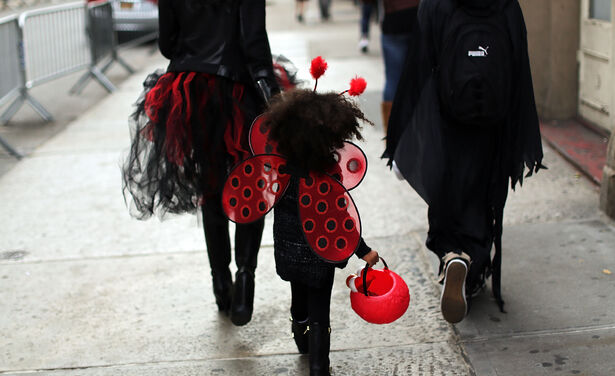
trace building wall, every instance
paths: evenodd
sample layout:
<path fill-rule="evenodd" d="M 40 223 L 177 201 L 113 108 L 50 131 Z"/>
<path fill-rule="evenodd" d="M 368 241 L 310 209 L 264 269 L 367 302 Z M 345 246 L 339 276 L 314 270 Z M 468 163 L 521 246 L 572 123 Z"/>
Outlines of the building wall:
<path fill-rule="evenodd" d="M 540 117 L 544 119 L 564 119 L 575 117 L 577 113 L 578 89 L 578 75 L 577 52 L 579 46 L 580 24 L 580 0 L 519 0 L 523 11 L 528 32 L 528 44 L 537 105 Z"/>

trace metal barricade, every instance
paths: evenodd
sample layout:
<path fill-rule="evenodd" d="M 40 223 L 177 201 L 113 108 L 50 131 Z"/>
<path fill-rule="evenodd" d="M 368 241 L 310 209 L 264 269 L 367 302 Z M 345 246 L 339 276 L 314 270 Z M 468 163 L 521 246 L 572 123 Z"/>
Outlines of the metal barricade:
<path fill-rule="evenodd" d="M 20 59 L 20 32 L 18 24 L 17 17 L 7 17 L 0 20 L 0 107 L 16 96 L 18 96 L 23 83 Z M 12 155 L 21 159 L 21 154 L 16 151 L 13 147 L 0 136 L 0 145 L 8 151 Z"/>
<path fill-rule="evenodd" d="M 34 87 L 88 67 L 88 73 L 73 86 L 74 91 L 82 90 L 89 78 L 93 78 L 111 92 L 116 89 L 103 73 L 116 61 L 132 74 L 134 70 L 117 55 L 118 48 L 115 17 L 113 6 L 118 1 L 112 0 L 103 1 L 87 5 L 83 2 L 76 2 L 24 12 L 18 17 L 0 19 L 0 107 L 13 100 L 6 110 L 0 116 L 0 124 L 7 123 L 26 102 L 46 121 L 53 120 L 52 116 L 28 91 Z M 20 159 L 21 155 L 0 137 L 0 145 Z M 105 59 L 109 59 L 102 68 L 97 68 Z M 147 34 L 150 39 L 158 33 Z M 153 23 L 149 18 L 146 25 Z M 158 15 L 156 8 L 153 14 Z"/>
<path fill-rule="evenodd" d="M 71 90 L 71 93 L 80 93 L 86 85 L 90 78 L 95 79 L 110 92 L 114 91 L 115 87 L 107 78 L 104 74 L 114 62 L 118 62 L 122 66 L 130 73 L 134 73 L 134 70 L 122 59 L 118 56 L 117 49 L 117 40 L 114 28 L 113 9 L 110 1 L 103 1 L 89 4 L 87 8 L 87 34 L 90 42 L 91 62 L 88 72 L 81 77 Z M 107 58 L 108 60 L 102 68 L 98 68 L 98 64 Z"/>
<path fill-rule="evenodd" d="M 20 90 L 20 95 L 0 117 L 0 123 L 5 123 L 9 121 L 24 103 L 28 103 L 44 120 L 49 121 L 53 120 L 52 115 L 37 101 L 29 94 L 28 90 L 38 85 L 71 73 L 89 66 L 91 58 L 89 52 L 89 45 L 85 32 L 85 6 L 83 2 L 77 2 L 24 12 L 19 16 L 20 44 L 22 83 Z"/>
<path fill-rule="evenodd" d="M 19 29 L 17 17 L 8 17 L 0 20 L 0 106 L 2 105 L 13 96 L 18 94 L 19 88 L 23 85 L 20 79 L 21 73 L 20 67 L 19 48 L 20 43 L 19 34 Z"/>
<path fill-rule="evenodd" d="M 90 62 L 89 47 L 87 38 L 84 32 L 85 28 L 84 2 L 77 2 L 68 4 L 45 8 L 22 13 L 19 18 L 20 25 L 23 31 L 24 49 L 24 54 L 26 70 L 26 86 L 30 88 L 40 84 L 87 67 Z"/>

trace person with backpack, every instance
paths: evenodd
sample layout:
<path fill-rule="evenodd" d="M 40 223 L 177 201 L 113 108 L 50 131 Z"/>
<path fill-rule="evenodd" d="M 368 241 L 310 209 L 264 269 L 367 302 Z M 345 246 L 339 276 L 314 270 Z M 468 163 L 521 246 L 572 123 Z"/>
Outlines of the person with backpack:
<path fill-rule="evenodd" d="M 529 170 L 525 176 L 544 168 L 538 117 L 535 104 L 528 54 L 526 30 L 522 12 L 518 0 L 422 0 L 418 12 L 418 29 L 412 41 L 391 113 L 383 158 L 389 158 L 389 165 L 398 171 L 427 203 L 429 228 L 426 246 L 440 258 L 440 280 L 443 284 L 441 308 L 444 319 L 452 323 L 461 322 L 468 312 L 469 297 L 481 290 L 487 277 L 491 276 L 492 292 L 500 309 L 504 313 L 504 303 L 501 293 L 502 222 L 509 182 L 513 189 L 523 182 L 525 167 Z"/>

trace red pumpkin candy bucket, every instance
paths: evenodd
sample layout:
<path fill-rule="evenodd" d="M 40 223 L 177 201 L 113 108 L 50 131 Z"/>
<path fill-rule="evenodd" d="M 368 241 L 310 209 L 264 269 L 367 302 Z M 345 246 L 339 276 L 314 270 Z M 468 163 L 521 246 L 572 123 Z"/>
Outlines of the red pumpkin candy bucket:
<path fill-rule="evenodd" d="M 385 324 L 393 322 L 402 316 L 406 311 L 409 305 L 410 297 L 408 286 L 400 276 L 389 269 L 384 259 L 380 258 L 385 266 L 383 269 L 372 269 L 368 265 L 358 273 L 358 275 L 353 274 L 348 277 L 346 281 L 347 286 L 351 289 L 350 295 L 351 307 L 361 318 L 368 322 L 376 324 Z"/>

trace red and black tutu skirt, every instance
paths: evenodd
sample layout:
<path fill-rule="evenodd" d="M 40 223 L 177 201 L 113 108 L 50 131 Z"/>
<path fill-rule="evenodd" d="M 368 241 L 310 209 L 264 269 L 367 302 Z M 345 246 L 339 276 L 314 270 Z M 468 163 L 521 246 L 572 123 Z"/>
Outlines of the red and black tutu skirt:
<path fill-rule="evenodd" d="M 136 110 L 131 117 L 131 147 L 123 168 L 123 191 L 132 215 L 143 219 L 155 214 L 161 218 L 168 213 L 178 214 L 195 211 L 205 200 L 214 199 L 220 193 L 225 177 L 232 166 L 249 156 L 248 131 L 253 118 L 257 115 L 261 105 L 253 89 L 242 84 L 214 75 L 192 72 L 168 72 L 158 71 L 149 75 L 144 82 L 144 90 L 136 104 Z"/>

